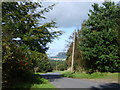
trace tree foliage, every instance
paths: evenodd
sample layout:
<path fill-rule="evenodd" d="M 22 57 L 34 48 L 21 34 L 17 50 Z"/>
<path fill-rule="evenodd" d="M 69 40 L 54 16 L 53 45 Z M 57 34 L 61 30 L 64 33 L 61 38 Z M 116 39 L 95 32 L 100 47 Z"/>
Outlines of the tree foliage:
<path fill-rule="evenodd" d="M 100 71 L 104 72 L 107 71 L 114 72 L 119 70 L 120 64 L 120 58 L 118 54 L 118 43 L 117 41 L 118 37 L 118 33 L 117 26 L 118 28 L 117 19 L 120 18 L 115 16 L 120 15 L 119 10 L 117 5 L 116 5 L 112 2 L 104 2 L 102 7 L 97 4 L 92 4 L 93 10 L 90 10 L 89 19 L 85 22 L 85 26 L 82 29 L 83 40 L 80 43 L 80 48 L 83 52 L 85 60 L 86 60 L 85 63 L 86 67 L 85 65 L 86 70 L 91 71 Z"/>
<path fill-rule="evenodd" d="M 54 71 L 55 70 L 63 71 L 67 69 L 67 66 L 66 61 L 58 60 L 57 61 L 53 60 L 49 60 L 50 63 Z"/>
<path fill-rule="evenodd" d="M 47 7 L 43 7 L 41 2 L 2 2 L 2 45 L 3 49 L 2 53 L 3 61 L 3 87 L 8 87 L 15 83 L 15 78 L 26 78 L 21 76 L 21 74 L 23 74 L 24 77 L 25 75 L 26 72 L 30 72 L 34 71 L 34 68 L 39 66 L 42 62 L 42 65 L 47 65 L 47 66 L 51 65 L 47 62 L 48 58 L 46 54 L 47 48 L 48 50 L 47 44 L 51 42 L 52 42 L 53 39 L 59 37 L 57 36 L 61 35 L 61 31 L 53 31 L 53 28 L 56 28 L 55 24 L 57 24 L 53 21 L 52 21 L 48 23 L 42 23 L 42 20 L 45 20 L 46 18 L 44 15 L 45 13 L 50 11 L 53 7 L 54 5 L 49 6 Z M 42 69 L 44 68 L 39 68 L 41 72 L 42 71 L 49 68 Z"/>
<path fill-rule="evenodd" d="M 77 30 L 77 32 L 75 32 L 75 43 L 74 56 L 74 71 L 82 71 L 84 65 L 83 64 L 84 60 L 83 62 L 83 55 L 81 50 L 79 50 L 78 44 L 81 40 L 82 38 L 78 36 L 81 34 L 81 30 Z M 66 61 L 66 62 L 69 68 L 70 67 L 71 67 L 72 56 L 73 50 L 73 43 L 72 41 L 70 44 L 69 42 L 69 48 L 66 55 L 67 56 Z M 70 35 L 70 40 L 71 38 L 73 42 L 73 34 L 71 37 Z"/>
<path fill-rule="evenodd" d="M 119 52 L 120 46 L 120 25 L 120 6 L 115 4 L 114 2 L 107 2 L 105 1 L 100 7 L 99 4 L 95 3 L 92 5 L 93 9 L 94 10 L 90 10 L 90 13 L 87 15 L 89 16 L 88 20 L 87 20 L 82 23 L 82 27 L 81 30 L 78 30 L 77 33 L 75 41 L 75 47 L 74 66 L 74 71 L 84 71 L 84 70 L 88 73 L 97 72 L 95 71 L 106 72 L 118 72 L 120 68 L 120 56 Z M 67 52 L 67 58 L 66 60 L 68 67 L 71 67 L 72 55 L 73 41 L 71 44 L 70 42 L 69 48 Z"/>

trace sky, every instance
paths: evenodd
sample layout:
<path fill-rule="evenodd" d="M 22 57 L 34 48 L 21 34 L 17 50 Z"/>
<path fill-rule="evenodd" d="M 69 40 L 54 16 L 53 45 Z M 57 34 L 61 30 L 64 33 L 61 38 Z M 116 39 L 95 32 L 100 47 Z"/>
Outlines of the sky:
<path fill-rule="evenodd" d="M 54 56 L 58 54 L 60 52 L 66 51 L 67 49 L 66 45 L 68 44 L 69 39 L 68 39 L 72 33 L 73 33 L 75 29 L 80 29 L 81 27 L 81 25 L 83 21 L 88 19 L 88 14 L 90 9 L 92 9 L 92 6 L 91 5 L 97 1 L 93 0 L 93 2 L 87 2 L 89 1 L 86 2 L 82 0 L 80 1 L 82 2 L 68 2 L 70 1 L 66 2 L 44 2 L 43 5 L 46 6 L 53 4 L 51 3 L 56 3 L 56 4 L 51 11 L 45 14 L 45 15 L 47 18 L 45 22 L 48 22 L 52 20 L 55 20 L 57 24 L 55 24 L 59 27 L 55 29 L 58 30 L 64 31 L 64 34 L 60 36 L 59 37 L 59 38 L 54 40 L 53 42 L 48 44 L 49 48 L 47 52 L 48 56 Z M 96 3 L 99 3 L 101 5 L 104 0 L 98 0 L 101 1 Z"/>

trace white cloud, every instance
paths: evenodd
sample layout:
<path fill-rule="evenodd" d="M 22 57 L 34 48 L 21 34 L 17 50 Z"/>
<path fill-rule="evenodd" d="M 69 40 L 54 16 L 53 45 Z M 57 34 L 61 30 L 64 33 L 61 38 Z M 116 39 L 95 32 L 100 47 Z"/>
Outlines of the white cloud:
<path fill-rule="evenodd" d="M 54 5 L 53 10 L 49 11 L 51 12 L 46 13 L 47 21 L 54 20 L 56 20 L 58 26 L 63 27 L 76 27 L 81 26 L 81 24 L 83 21 L 84 20 L 88 18 L 87 14 L 89 13 L 89 9 L 92 9 L 91 4 L 94 4 L 91 2 L 92 3 L 88 2 L 59 2 L 55 7 Z M 53 3 L 45 2 L 47 3 L 44 3 L 45 6 L 50 5 Z"/>

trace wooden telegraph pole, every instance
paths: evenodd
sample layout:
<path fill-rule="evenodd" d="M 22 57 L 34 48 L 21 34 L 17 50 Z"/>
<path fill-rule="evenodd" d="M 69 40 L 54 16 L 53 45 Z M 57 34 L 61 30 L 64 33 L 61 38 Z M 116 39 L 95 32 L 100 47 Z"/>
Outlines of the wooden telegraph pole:
<path fill-rule="evenodd" d="M 74 57 L 75 45 L 75 35 L 76 31 L 75 29 L 74 35 L 73 44 L 72 57 L 71 68 L 71 72 L 73 72 L 73 67 L 74 61 Z"/>

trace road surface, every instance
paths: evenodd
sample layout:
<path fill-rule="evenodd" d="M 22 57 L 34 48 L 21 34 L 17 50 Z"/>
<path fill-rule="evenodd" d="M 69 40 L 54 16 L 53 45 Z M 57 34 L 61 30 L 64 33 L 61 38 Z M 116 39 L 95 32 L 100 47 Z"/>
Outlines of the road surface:
<path fill-rule="evenodd" d="M 78 79 L 68 78 L 62 77 L 60 73 L 56 72 L 57 73 L 51 73 L 41 74 L 40 76 L 49 80 L 51 84 L 52 84 L 57 88 L 64 88 L 62 89 L 67 88 L 87 88 L 87 90 L 89 89 L 90 90 L 106 90 L 108 87 L 109 89 L 108 90 L 120 90 L 118 87 L 120 86 L 116 83 L 101 83 L 95 82 L 88 80 Z"/>

